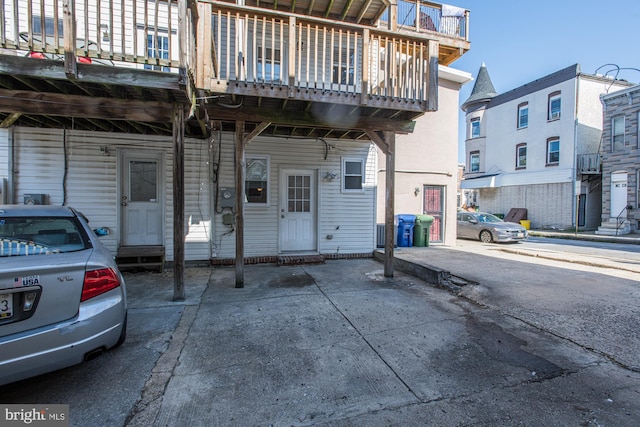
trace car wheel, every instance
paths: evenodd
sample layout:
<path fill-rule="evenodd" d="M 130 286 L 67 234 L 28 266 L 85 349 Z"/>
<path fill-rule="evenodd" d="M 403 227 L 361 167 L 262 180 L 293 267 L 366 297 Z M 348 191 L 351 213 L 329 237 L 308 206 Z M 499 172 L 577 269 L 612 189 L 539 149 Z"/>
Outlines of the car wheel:
<path fill-rule="evenodd" d="M 487 230 L 482 230 L 480 233 L 479 238 L 481 242 L 486 243 L 491 243 L 493 240 L 491 232 Z"/>
<path fill-rule="evenodd" d="M 126 314 L 125 316 L 119 338 L 117 342 L 114 346 L 113 348 L 116 348 L 120 346 L 124 343 L 126 339 L 127 329 L 127 320 L 128 316 Z"/>

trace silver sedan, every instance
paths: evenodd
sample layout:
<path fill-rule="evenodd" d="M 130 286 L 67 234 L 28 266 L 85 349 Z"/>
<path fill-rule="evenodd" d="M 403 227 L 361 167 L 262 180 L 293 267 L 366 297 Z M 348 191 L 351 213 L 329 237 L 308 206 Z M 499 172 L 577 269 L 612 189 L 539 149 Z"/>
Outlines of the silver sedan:
<path fill-rule="evenodd" d="M 16 381 L 80 363 L 86 359 L 123 343 L 126 337 L 127 309 L 125 282 L 115 263 L 113 256 L 97 238 L 82 215 L 69 207 L 0 205 L 0 385 Z"/>
<path fill-rule="evenodd" d="M 511 242 L 525 240 L 528 234 L 526 228 L 521 225 L 504 221 L 496 216 L 489 213 L 479 212 L 469 212 L 463 211 L 457 213 L 457 237 L 479 240 L 485 243 L 498 242 Z"/>

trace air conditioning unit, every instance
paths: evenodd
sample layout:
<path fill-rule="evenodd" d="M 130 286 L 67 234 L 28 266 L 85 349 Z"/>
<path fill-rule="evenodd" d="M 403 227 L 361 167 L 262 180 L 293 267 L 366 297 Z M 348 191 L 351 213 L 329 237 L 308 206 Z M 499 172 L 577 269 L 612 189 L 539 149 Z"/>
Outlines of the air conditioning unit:
<path fill-rule="evenodd" d="M 27 205 L 43 205 L 47 204 L 46 201 L 46 194 L 24 194 L 24 204 Z"/>
<path fill-rule="evenodd" d="M 558 111 L 554 112 L 552 112 L 551 115 L 551 120 L 560 118 L 560 112 Z"/>

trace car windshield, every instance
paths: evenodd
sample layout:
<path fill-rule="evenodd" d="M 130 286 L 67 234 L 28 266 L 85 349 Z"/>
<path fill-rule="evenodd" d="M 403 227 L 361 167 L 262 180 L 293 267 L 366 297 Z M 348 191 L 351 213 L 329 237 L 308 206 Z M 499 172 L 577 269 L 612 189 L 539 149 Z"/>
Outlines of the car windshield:
<path fill-rule="evenodd" d="M 76 218 L 70 217 L 5 217 L 0 219 L 0 257 L 42 255 L 78 251 L 90 247 L 87 239 L 81 231 L 81 227 Z"/>
<path fill-rule="evenodd" d="M 499 218 L 491 214 L 478 214 L 476 217 L 478 221 L 479 222 L 484 223 L 501 222 L 503 221 Z"/>

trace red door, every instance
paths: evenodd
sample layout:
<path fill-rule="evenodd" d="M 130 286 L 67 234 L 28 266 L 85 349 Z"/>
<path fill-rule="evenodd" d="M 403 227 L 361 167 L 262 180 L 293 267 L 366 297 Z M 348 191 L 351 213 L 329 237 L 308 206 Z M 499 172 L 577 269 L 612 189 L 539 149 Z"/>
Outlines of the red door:
<path fill-rule="evenodd" d="M 443 231 L 444 223 L 443 225 L 444 211 L 444 186 L 428 186 L 424 185 L 424 202 L 423 213 L 434 217 L 434 221 L 430 228 L 429 243 L 443 243 Z"/>

